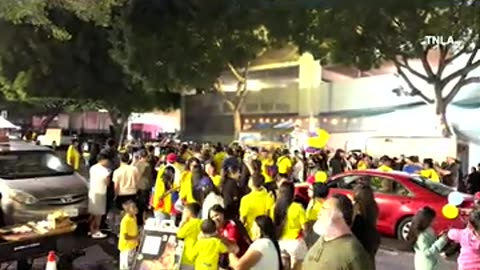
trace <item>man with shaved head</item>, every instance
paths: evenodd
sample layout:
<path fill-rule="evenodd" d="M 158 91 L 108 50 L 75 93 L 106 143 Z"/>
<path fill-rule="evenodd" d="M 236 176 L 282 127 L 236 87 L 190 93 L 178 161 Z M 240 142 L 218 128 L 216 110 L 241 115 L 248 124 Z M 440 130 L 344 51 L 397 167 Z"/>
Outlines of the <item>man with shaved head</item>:
<path fill-rule="evenodd" d="M 347 196 L 340 194 L 336 194 L 325 201 L 314 226 L 314 230 L 320 237 L 307 253 L 303 265 L 304 270 L 316 269 L 317 270 L 372 270 L 376 268 L 372 263 L 368 254 L 360 243 L 352 233 L 350 227 L 353 217 L 353 206 L 351 201 Z"/>

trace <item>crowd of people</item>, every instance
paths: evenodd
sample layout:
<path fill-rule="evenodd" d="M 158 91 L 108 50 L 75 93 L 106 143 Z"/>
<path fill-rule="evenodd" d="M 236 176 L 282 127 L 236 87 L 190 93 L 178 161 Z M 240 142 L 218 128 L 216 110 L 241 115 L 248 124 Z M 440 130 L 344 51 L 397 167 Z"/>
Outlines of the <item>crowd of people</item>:
<path fill-rule="evenodd" d="M 355 186 L 352 198 L 339 194 L 329 196 L 329 189 L 326 183 L 328 177 L 349 170 L 374 168 L 385 171 L 398 170 L 419 173 L 433 181 L 440 181 L 454 185 L 458 168 L 455 159 L 442 168 L 427 159 L 420 165 L 416 157 L 393 159 L 385 156 L 377 161 L 364 154 L 347 154 L 340 149 L 331 154 L 324 150 L 306 156 L 301 150 L 290 153 L 289 149 L 246 148 L 234 143 L 229 146 L 205 144 L 172 144 L 164 146 L 159 154 L 153 146 L 139 147 L 133 150 L 118 151 L 113 140 L 109 140 L 103 149 L 96 148 L 89 154 L 89 211 L 91 215 L 90 236 L 97 239 L 107 237 L 102 231 L 102 224 L 108 212 L 115 208 L 123 211 L 119 235 L 120 269 L 130 269 L 139 238 L 139 230 L 148 216 L 153 216 L 158 220 L 174 220 L 178 226 L 177 237 L 184 240 L 185 245 L 181 269 L 242 269 L 307 269 L 356 270 L 375 269 L 375 256 L 380 245 L 380 236 L 375 227 L 379 211 L 371 187 L 366 183 Z M 433 219 L 428 222 L 415 220 L 424 218 L 423 209 L 413 221 L 417 228 L 410 238 L 415 249 L 425 253 L 421 259 L 431 261 L 436 257 L 421 244 Z M 295 182 L 308 182 L 310 201 L 306 209 L 295 197 Z M 67 154 L 67 161 L 74 166 L 79 159 L 78 142 L 73 143 Z M 476 219 L 473 215 L 469 227 L 473 234 L 477 231 Z M 450 239 L 459 241 L 452 231 Z M 415 269 L 438 269 L 421 267 Z M 443 242 L 434 246 L 443 246 Z M 461 268 L 465 270 L 478 268 Z"/>

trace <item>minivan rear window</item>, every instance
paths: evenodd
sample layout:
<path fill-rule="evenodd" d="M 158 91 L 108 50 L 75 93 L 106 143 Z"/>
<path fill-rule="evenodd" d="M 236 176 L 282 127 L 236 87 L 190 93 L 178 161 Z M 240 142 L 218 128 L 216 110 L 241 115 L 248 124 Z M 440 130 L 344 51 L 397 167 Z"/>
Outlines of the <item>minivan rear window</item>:
<path fill-rule="evenodd" d="M 0 154 L 0 178 L 9 180 L 30 178 L 45 177 L 68 175 L 73 174 L 73 169 L 69 166 L 61 159 L 52 152 L 48 151 L 18 151 L 14 152 L 6 152 Z"/>

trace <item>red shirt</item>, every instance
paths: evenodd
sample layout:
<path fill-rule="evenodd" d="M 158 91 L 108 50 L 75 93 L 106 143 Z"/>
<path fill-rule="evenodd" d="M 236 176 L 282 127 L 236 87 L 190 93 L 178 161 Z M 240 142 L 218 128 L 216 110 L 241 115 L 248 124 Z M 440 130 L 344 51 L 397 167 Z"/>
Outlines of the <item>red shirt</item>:
<path fill-rule="evenodd" d="M 219 229 L 219 234 L 231 241 L 237 244 L 239 248 L 239 254 L 235 255 L 242 256 L 248 249 L 249 245 L 246 240 L 244 235 L 242 236 L 235 222 L 230 220 L 226 222 L 226 223 L 223 227 Z"/>

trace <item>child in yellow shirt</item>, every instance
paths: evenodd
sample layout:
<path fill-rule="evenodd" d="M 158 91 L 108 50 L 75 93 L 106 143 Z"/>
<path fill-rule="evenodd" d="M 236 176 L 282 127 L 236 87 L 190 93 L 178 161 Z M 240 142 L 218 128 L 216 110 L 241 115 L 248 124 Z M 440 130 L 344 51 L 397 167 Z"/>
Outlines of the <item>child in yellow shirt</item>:
<path fill-rule="evenodd" d="M 182 214 L 182 220 L 180 223 L 179 228 L 177 232 L 177 237 L 184 240 L 184 250 L 182 260 L 182 270 L 194 269 L 195 261 L 192 254 L 194 251 L 197 240 L 201 231 L 201 225 L 202 221 L 198 217 L 201 211 L 201 206 L 196 203 L 192 203 L 186 205 Z"/>
<path fill-rule="evenodd" d="M 133 263 L 133 260 L 138 244 L 139 235 L 138 230 L 136 217 L 138 210 L 136 204 L 132 201 L 128 201 L 123 204 L 123 208 L 125 213 L 121 221 L 120 227 L 120 231 L 118 244 L 118 248 L 120 252 L 119 261 L 119 270 L 130 270 Z"/>
<path fill-rule="evenodd" d="M 215 223 L 211 220 L 207 219 L 202 222 L 201 227 L 201 234 L 195 245 L 194 251 L 192 253 L 195 259 L 195 270 L 217 270 L 219 267 L 219 263 L 220 255 L 228 252 L 235 253 L 238 251 L 238 247 L 230 247 L 230 250 L 227 246 L 217 235 L 217 229 Z"/>

